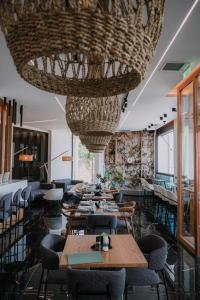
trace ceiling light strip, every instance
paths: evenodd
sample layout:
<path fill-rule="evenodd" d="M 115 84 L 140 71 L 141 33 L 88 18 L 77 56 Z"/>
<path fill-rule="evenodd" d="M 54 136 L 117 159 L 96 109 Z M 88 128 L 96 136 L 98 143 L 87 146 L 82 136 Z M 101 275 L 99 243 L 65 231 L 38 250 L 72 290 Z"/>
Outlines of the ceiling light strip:
<path fill-rule="evenodd" d="M 48 119 L 50 120 L 46 119 L 48 120 L 42 120 L 30 121 L 24 122 L 24 124 L 28 124 L 39 123 L 54 122 L 58 120 L 56 119 Z"/>
<path fill-rule="evenodd" d="M 128 117 L 133 107 L 135 107 L 135 106 L 139 100 L 145 89 L 151 80 L 167 53 L 173 44 L 177 37 L 181 31 L 186 22 L 189 18 L 191 14 L 196 6 L 198 4 L 199 0 L 196 0 L 191 7 L 184 18 L 174 35 L 171 40 L 167 47 L 163 53 L 163 54 L 156 65 L 149 77 L 146 81 L 144 85 L 141 90 L 137 96 L 135 100 L 132 104 L 131 109 L 126 115 L 122 121 L 120 125 L 120 127 L 122 126 Z"/>
<path fill-rule="evenodd" d="M 57 96 L 54 96 L 54 98 L 61 109 L 64 113 L 65 114 L 66 113 L 65 109 L 63 105 L 60 101 Z"/>

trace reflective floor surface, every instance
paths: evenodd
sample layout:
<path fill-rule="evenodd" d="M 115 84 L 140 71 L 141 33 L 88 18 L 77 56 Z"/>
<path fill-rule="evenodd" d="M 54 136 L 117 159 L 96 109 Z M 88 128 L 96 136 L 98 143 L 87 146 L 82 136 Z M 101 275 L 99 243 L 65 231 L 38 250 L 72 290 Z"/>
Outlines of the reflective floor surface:
<path fill-rule="evenodd" d="M 36 299 L 38 285 L 41 272 L 41 267 L 39 263 L 39 245 L 42 237 L 49 231 L 44 222 L 43 211 L 39 204 L 34 206 L 28 213 L 26 221 L 24 225 L 24 229 L 17 243 L 14 243 L 12 247 L 6 252 L 1 260 L 0 287 L 1 295 L 0 299 L 22 299 L 27 300 Z M 169 253 L 165 270 L 168 280 L 168 288 L 171 299 L 200 299 L 200 261 L 191 255 L 180 245 L 173 238 L 168 236 L 163 230 L 161 231 L 157 223 L 152 222 L 151 218 L 147 212 L 142 211 L 140 223 L 137 219 L 136 215 L 136 239 L 142 236 L 152 233 L 156 233 L 162 235 L 168 243 L 169 247 Z M 146 300 L 157 299 L 157 295 L 156 290 L 152 287 L 141 288 L 137 287 L 130 291 L 128 299 Z M 65 287 L 61 289 L 55 286 L 49 286 L 48 291 L 48 299 L 67 299 L 67 295 Z M 142 197 L 128 196 L 126 200 L 144 201 Z M 161 285 L 160 289 L 161 299 L 166 299 L 164 288 Z M 85 299 L 94 299 L 86 297 Z"/>

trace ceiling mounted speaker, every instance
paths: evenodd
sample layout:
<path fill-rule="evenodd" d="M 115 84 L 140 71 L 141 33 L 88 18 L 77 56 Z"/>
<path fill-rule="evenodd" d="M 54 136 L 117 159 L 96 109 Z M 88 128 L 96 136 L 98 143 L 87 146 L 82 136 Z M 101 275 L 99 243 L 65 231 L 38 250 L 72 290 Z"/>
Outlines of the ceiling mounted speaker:
<path fill-rule="evenodd" d="M 67 123 L 73 134 L 78 135 L 100 136 L 104 136 L 108 137 L 112 135 L 115 131 L 119 123 L 121 112 L 121 97 L 113 96 L 114 97 L 92 98 L 85 98 L 71 97 L 67 97 L 66 104 L 66 117 Z"/>
<path fill-rule="evenodd" d="M 165 0 L 139 0 L 135 1 L 129 0 L 53 0 L 0 0 L 0 24 L 18 72 L 22 78 L 34 86 L 46 91 L 58 94 L 83 97 L 103 97 L 117 95 L 136 88 L 143 78 L 149 62 L 153 55 L 161 32 L 163 21 L 164 4 Z"/>

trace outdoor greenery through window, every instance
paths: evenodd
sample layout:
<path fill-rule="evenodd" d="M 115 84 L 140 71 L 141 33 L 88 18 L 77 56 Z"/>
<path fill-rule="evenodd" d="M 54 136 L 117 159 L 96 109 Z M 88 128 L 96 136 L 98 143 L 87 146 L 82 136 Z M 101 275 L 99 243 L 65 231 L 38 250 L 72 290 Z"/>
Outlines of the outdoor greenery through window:
<path fill-rule="evenodd" d="M 165 133 L 158 135 L 158 139 L 157 148 L 158 159 L 157 172 L 160 173 L 170 174 L 174 174 L 174 131 L 172 130 Z"/>
<path fill-rule="evenodd" d="M 89 152 L 83 144 L 79 141 L 78 150 L 78 170 L 77 179 L 84 180 L 82 181 L 90 183 L 94 182 L 94 177 L 95 163 L 94 154 Z"/>

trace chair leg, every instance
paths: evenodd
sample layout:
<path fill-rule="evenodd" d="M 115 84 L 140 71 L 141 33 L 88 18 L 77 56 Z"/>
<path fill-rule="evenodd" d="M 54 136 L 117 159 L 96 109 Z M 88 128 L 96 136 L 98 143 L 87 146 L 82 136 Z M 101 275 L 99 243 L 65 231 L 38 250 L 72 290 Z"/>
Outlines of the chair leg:
<path fill-rule="evenodd" d="M 40 293 L 43 279 L 44 271 L 43 267 L 42 269 L 42 273 L 41 274 L 40 281 L 38 289 L 37 298 L 41 297 L 40 296 Z"/>
<path fill-rule="evenodd" d="M 46 275 L 46 276 L 44 284 L 44 300 L 46 300 L 47 289 L 47 285 L 48 273 L 48 269 Z"/>
<path fill-rule="evenodd" d="M 44 300 L 46 300 L 47 288 L 47 279 L 45 280 L 44 291 Z"/>
<path fill-rule="evenodd" d="M 125 300 L 128 300 L 128 287 L 126 285 L 124 293 L 125 297 Z"/>
<path fill-rule="evenodd" d="M 165 288 L 167 300 L 169 300 L 168 289 L 167 288 L 166 277 L 164 271 L 161 272 L 163 277 L 163 281 Z"/>
<path fill-rule="evenodd" d="M 156 287 L 158 300 L 160 300 L 159 286 L 159 284 L 157 284 Z"/>

